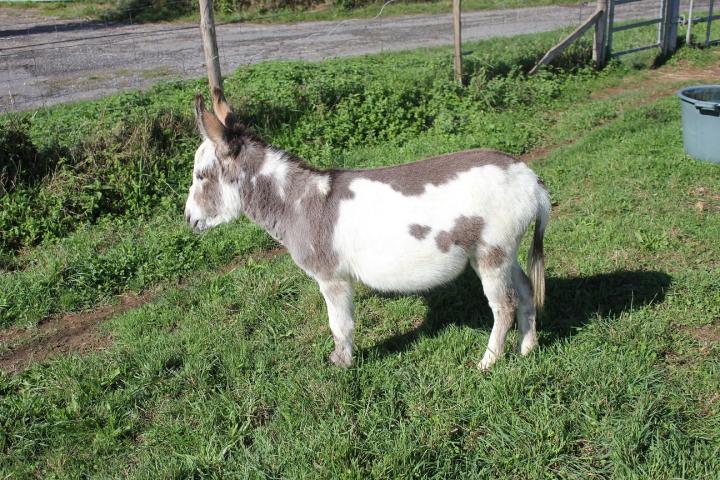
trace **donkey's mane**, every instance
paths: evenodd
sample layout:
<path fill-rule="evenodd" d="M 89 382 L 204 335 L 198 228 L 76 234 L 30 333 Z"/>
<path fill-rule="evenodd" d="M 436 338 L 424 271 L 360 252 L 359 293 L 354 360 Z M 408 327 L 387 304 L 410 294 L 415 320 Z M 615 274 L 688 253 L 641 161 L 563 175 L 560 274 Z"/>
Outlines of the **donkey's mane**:
<path fill-rule="evenodd" d="M 258 135 L 253 129 L 237 120 L 227 127 L 225 139 L 233 157 L 237 157 L 241 152 L 243 148 L 247 148 L 248 144 L 264 150 L 273 149 L 283 153 L 283 160 L 287 161 L 300 169 L 314 173 L 330 173 L 333 169 L 323 169 L 315 167 L 309 164 L 303 159 L 292 153 L 271 144 Z"/>

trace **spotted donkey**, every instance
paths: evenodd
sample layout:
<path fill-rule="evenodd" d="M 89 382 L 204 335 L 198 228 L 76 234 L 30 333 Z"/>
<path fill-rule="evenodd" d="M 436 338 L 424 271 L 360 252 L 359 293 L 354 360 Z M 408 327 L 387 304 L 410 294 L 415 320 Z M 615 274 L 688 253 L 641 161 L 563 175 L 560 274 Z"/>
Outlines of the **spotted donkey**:
<path fill-rule="evenodd" d="M 218 89 L 213 94 L 214 114 L 206 110 L 201 95 L 195 101 L 197 124 L 204 140 L 195 155 L 194 176 L 185 208 L 186 220 L 196 232 L 230 221 L 244 213 L 286 247 L 295 262 L 318 283 L 325 300 L 336 347 L 328 359 L 338 366 L 347 367 L 352 363 L 353 319 L 352 282 L 356 279 L 379 291 L 410 292 L 426 290 L 457 278 L 468 262 L 480 277 L 494 317 L 494 325 L 480 367 L 486 370 L 501 356 L 506 336 L 516 314 L 520 331 L 519 352 L 525 356 L 536 346 L 536 312 L 544 300 L 543 237 L 550 211 L 549 195 L 541 181 L 528 166 L 505 154 L 486 150 L 474 150 L 436 157 L 398 166 L 364 170 L 316 170 L 289 154 L 266 144 L 241 125 Z M 517 250 L 531 221 L 535 220 L 535 232 L 529 256 L 530 281 L 517 262 Z"/>

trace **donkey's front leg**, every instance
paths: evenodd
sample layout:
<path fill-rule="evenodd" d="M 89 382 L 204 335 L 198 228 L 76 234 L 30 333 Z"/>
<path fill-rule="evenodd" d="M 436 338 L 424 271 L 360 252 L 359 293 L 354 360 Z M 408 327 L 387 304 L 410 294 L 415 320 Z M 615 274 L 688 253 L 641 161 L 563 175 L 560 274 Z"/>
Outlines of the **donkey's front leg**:
<path fill-rule="evenodd" d="M 345 368 L 350 366 L 352 362 L 352 348 L 354 325 L 353 315 L 352 286 L 350 282 L 338 279 L 317 282 L 326 302 L 330 328 L 333 334 L 335 345 L 335 349 L 330 355 L 329 359 L 333 364 Z"/>

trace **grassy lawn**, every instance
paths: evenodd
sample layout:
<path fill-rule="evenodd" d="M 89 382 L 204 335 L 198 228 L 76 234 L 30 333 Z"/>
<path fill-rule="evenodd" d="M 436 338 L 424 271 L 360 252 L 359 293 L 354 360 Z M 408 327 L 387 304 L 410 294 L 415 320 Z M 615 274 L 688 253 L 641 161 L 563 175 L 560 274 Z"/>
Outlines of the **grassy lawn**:
<path fill-rule="evenodd" d="M 46 315 L 87 308 L 112 300 L 113 294 L 161 286 L 151 302 L 115 317 L 100 327 L 113 341 L 106 349 L 86 354 L 59 356 L 14 375 L 0 373 L 0 477 L 202 478 L 714 478 L 720 469 L 720 173 L 716 165 L 697 162 L 683 155 L 678 102 L 671 95 L 685 72 L 717 69 L 718 51 L 683 51 L 665 67 L 652 71 L 616 64 L 601 73 L 573 67 L 588 59 L 589 45 L 580 44 L 555 68 L 530 79 L 523 74 L 556 38 L 549 34 L 468 45 L 466 87 L 454 85 L 448 48 L 313 63 L 269 63 L 241 69 L 226 80 L 227 95 L 245 120 L 269 139 L 320 166 L 369 166 L 400 163 L 442 152 L 485 146 L 537 158 L 532 165 L 549 187 L 555 206 L 546 241 L 548 296 L 538 351 L 526 359 L 510 354 L 486 374 L 474 367 L 488 339 L 491 317 L 478 280 L 469 272 L 444 288 L 423 295 L 391 296 L 361 288 L 356 292 L 358 353 L 356 366 L 344 372 L 326 365 L 332 342 L 318 288 L 284 255 L 247 255 L 276 247 L 266 235 L 244 220 L 195 237 L 184 228 L 180 214 L 196 139 L 190 115 L 191 94 L 206 87 L 200 82 L 165 84 L 151 91 L 0 119 L 0 147 L 16 153 L 15 161 L 41 160 L 37 171 L 3 170 L 2 214 L 0 325 L 33 329 Z M 233 269 L 217 270 L 241 254 Z M 15 348 L 12 342 L 0 346 L 0 355 Z"/>
<path fill-rule="evenodd" d="M 373 18 L 382 12 L 383 17 L 414 14 L 426 14 L 447 13 L 452 11 L 452 0 L 396 1 L 385 5 L 385 1 L 330 1 L 306 2 L 311 6 L 289 6 L 295 2 L 277 2 L 275 7 L 269 7 L 263 2 L 248 2 L 238 9 L 236 1 L 214 1 L 216 21 L 223 22 L 237 22 L 241 21 L 267 23 L 289 23 L 307 21 L 338 20 L 353 18 Z M 188 0 L 132 0 L 117 2 L 108 2 L 89 0 L 74 0 L 63 2 L 0 2 L 0 7 L 31 9 L 38 13 L 61 18 L 82 18 L 102 20 L 142 22 L 184 21 L 197 21 L 199 17 L 196 1 Z M 464 0 L 462 4 L 463 11 L 470 11 L 550 5 L 571 5 L 581 3 L 575 0 Z"/>

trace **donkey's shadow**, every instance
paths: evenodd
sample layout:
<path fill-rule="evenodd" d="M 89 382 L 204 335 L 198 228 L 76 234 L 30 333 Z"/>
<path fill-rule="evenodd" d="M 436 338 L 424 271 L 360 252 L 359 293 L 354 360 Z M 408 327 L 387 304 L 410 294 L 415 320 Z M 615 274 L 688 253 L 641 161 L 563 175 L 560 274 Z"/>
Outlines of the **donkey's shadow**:
<path fill-rule="evenodd" d="M 542 333 L 541 344 L 556 341 L 573 335 L 576 330 L 600 315 L 607 316 L 649 304 L 662 302 L 671 283 L 671 278 L 667 273 L 656 271 L 618 271 L 586 277 L 547 278 L 545 308 L 537 327 Z M 468 269 L 454 282 L 424 294 L 428 307 L 428 313 L 423 323 L 416 329 L 387 338 L 359 354 L 364 355 L 373 352 L 383 356 L 406 350 L 416 341 L 425 337 L 433 337 L 450 324 L 490 329 L 493 321 L 492 313 L 483 294 L 480 281 L 472 270 Z"/>

